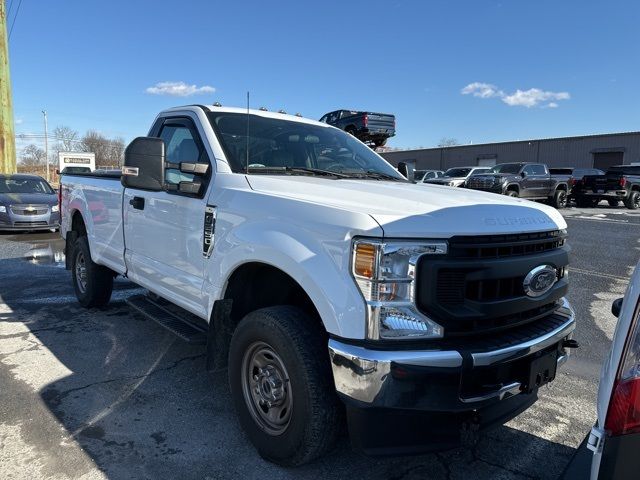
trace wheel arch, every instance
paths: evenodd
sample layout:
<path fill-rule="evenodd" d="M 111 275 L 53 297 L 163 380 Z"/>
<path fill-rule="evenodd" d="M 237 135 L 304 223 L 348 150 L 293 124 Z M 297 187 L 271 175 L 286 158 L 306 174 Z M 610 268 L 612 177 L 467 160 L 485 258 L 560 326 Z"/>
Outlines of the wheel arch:
<path fill-rule="evenodd" d="M 307 313 L 315 329 L 319 325 L 322 331 L 326 332 L 319 310 L 301 284 L 292 276 L 280 268 L 262 261 L 248 261 L 237 266 L 230 273 L 223 288 L 221 298 L 214 303 L 209 324 L 207 348 L 207 368 L 210 372 L 227 366 L 228 354 L 232 335 L 240 321 L 249 313 L 264 308 L 283 305 L 291 305 Z"/>

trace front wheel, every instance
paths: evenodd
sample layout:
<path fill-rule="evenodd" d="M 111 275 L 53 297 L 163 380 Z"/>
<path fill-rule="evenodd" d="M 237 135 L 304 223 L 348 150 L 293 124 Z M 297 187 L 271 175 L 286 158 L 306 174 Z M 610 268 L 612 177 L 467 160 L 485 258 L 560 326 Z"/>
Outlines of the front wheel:
<path fill-rule="evenodd" d="M 632 191 L 629 196 L 624 202 L 626 207 L 633 210 L 640 208 L 640 192 L 636 191 Z"/>
<path fill-rule="evenodd" d="M 557 190 L 554 194 L 553 198 L 552 199 L 552 206 L 558 209 L 566 208 L 567 204 L 567 195 L 566 191 L 562 190 Z"/>
<path fill-rule="evenodd" d="M 71 269 L 73 282 L 75 293 L 79 303 L 86 308 L 102 306 L 108 303 L 112 294 L 113 284 L 113 272 L 109 269 L 93 262 L 91 258 L 88 241 L 86 236 L 82 236 L 77 239 L 72 254 Z"/>
<path fill-rule="evenodd" d="M 506 193 L 507 196 L 511 197 L 515 197 L 515 198 L 519 197 L 518 191 L 514 190 L 508 190 Z"/>
<path fill-rule="evenodd" d="M 607 201 L 610 207 L 618 207 L 619 205 L 619 200 L 615 199 L 608 199 Z"/>
<path fill-rule="evenodd" d="M 338 435 L 342 418 L 340 406 L 333 384 L 325 335 L 314 320 L 302 311 L 292 306 L 277 306 L 262 309 L 249 313 L 238 325 L 232 337 L 229 354 L 229 379 L 232 397 L 240 422 L 247 436 L 263 458 L 283 466 L 296 466 L 306 463 L 328 451 L 333 445 Z"/>

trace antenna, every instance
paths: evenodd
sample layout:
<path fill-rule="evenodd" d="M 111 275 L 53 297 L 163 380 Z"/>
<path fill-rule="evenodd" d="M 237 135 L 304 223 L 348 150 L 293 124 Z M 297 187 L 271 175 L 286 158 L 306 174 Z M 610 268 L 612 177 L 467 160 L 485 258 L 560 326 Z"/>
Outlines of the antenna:
<path fill-rule="evenodd" d="M 246 174 L 250 173 L 249 172 L 249 133 L 250 111 L 250 94 L 248 90 L 247 92 L 247 114 L 246 137 Z"/>

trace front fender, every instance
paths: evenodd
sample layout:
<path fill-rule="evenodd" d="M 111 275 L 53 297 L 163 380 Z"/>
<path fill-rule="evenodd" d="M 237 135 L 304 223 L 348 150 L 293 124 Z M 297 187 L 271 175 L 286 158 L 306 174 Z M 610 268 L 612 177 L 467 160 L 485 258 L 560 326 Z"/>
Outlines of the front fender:
<path fill-rule="evenodd" d="M 274 266 L 291 277 L 304 289 L 316 308 L 327 331 L 344 338 L 364 338 L 366 314 L 363 298 L 350 274 L 350 259 L 351 237 L 338 239 L 327 232 L 320 232 L 302 228 L 291 223 L 277 222 L 269 220 L 253 221 L 239 225 L 222 238 L 217 238 L 207 275 L 218 294 L 210 296 L 209 312 L 212 312 L 214 301 L 223 297 L 229 279 L 236 269 L 245 263 L 260 262 Z M 221 285 L 215 286 L 214 279 L 225 279 Z"/>

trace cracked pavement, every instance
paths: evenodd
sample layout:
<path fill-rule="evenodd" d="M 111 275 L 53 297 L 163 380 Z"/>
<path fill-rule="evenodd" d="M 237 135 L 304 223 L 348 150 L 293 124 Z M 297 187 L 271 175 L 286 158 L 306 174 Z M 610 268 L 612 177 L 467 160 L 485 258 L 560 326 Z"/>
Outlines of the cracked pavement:
<path fill-rule="evenodd" d="M 578 314 L 577 340 L 582 344 L 552 384 L 542 389 L 539 402 L 511 422 L 481 435 L 476 444 L 450 451 L 411 457 L 371 458 L 352 452 L 346 436 L 329 456 L 297 469 L 283 469 L 262 460 L 241 433 L 230 400 L 225 371 L 209 376 L 205 372 L 204 347 L 186 345 L 154 323 L 132 313 L 122 300 L 140 289 L 124 280 L 117 280 L 112 303 L 105 309 L 83 310 L 75 301 L 69 273 L 63 269 L 62 243 L 56 234 L 0 234 L 0 477 L 4 479 L 89 479 L 172 478 L 195 479 L 262 478 L 285 479 L 289 478 L 450 479 L 552 479 L 558 477 L 595 420 L 595 398 L 601 362 L 608 351 L 615 322 L 609 312 L 611 300 L 622 295 L 632 268 L 639 257 L 640 215 L 621 209 L 604 209 L 569 209 L 563 212 L 568 221 L 572 253 L 570 298 Z"/>

